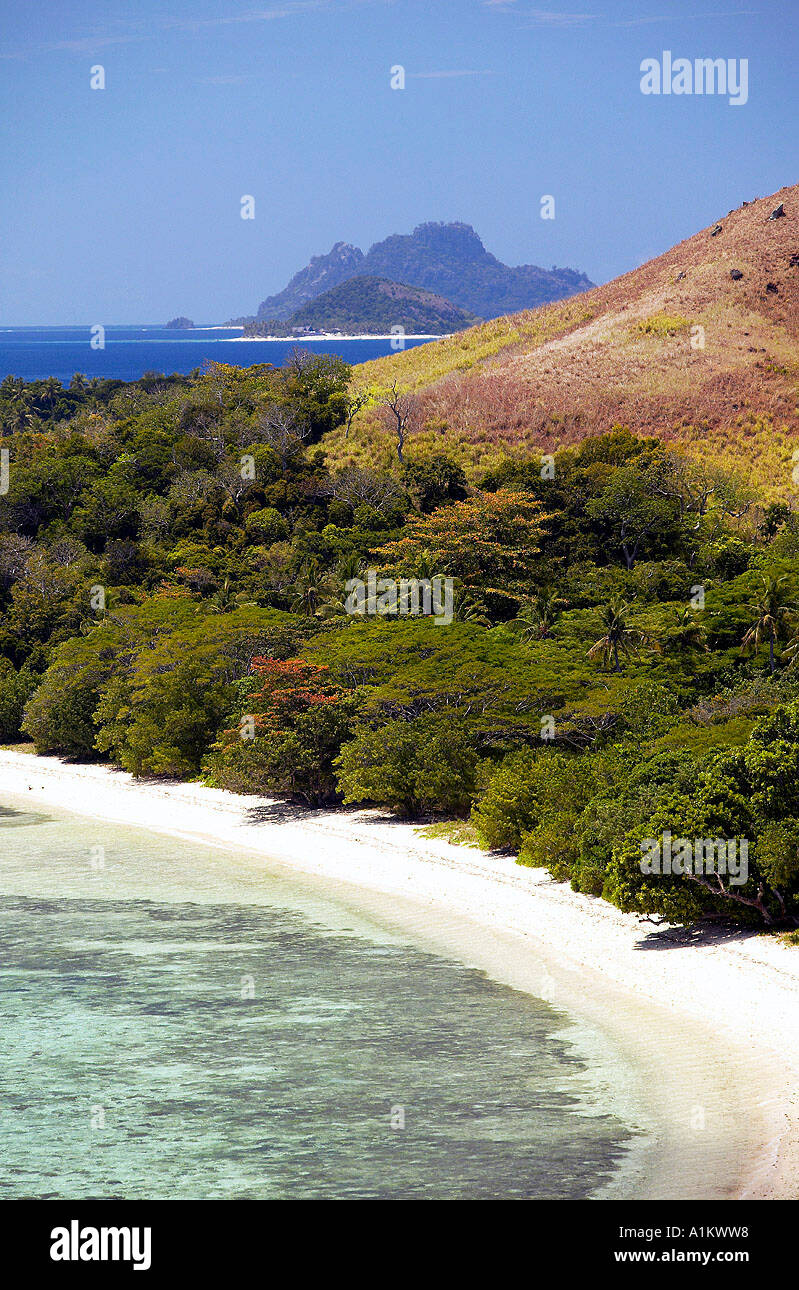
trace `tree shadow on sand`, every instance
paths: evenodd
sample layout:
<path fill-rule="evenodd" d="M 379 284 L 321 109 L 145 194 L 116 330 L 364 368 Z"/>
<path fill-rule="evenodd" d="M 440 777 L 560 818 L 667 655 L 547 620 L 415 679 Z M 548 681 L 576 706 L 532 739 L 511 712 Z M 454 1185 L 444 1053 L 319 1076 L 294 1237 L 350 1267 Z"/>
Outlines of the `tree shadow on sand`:
<path fill-rule="evenodd" d="M 714 921 L 698 923 L 692 926 L 662 925 L 654 924 L 653 929 L 634 947 L 638 950 L 665 950 L 677 947 L 699 946 L 708 947 L 737 942 L 742 942 L 763 934 L 761 929 L 742 927 L 731 922 Z M 653 920 L 641 919 L 642 924 Z"/>
<path fill-rule="evenodd" d="M 277 800 L 246 808 L 244 815 L 244 820 L 247 825 L 251 825 L 275 823 L 289 823 L 307 820 L 318 816 L 319 812 L 317 808 L 288 801 Z"/>

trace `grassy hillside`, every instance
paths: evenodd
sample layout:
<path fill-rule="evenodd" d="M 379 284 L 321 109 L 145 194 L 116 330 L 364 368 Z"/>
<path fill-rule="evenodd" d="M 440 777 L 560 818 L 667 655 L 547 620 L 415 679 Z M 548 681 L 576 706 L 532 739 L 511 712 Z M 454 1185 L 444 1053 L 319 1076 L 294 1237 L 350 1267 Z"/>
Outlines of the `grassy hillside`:
<path fill-rule="evenodd" d="M 486 466 L 505 452 L 550 451 L 623 423 L 636 431 L 706 449 L 727 464 L 747 467 L 775 497 L 793 491 L 792 454 L 799 441 L 799 186 L 744 205 L 657 258 L 607 284 L 555 304 L 493 320 L 451 338 L 364 365 L 356 370 L 356 385 L 378 391 L 393 382 L 419 396 L 414 418 L 418 447 L 445 446 L 469 467 Z M 390 460 L 391 440 L 372 411 L 366 411 L 346 442 L 341 433 L 329 442 L 335 461 Z M 769 214 L 782 202 L 785 216 L 770 221 Z"/>

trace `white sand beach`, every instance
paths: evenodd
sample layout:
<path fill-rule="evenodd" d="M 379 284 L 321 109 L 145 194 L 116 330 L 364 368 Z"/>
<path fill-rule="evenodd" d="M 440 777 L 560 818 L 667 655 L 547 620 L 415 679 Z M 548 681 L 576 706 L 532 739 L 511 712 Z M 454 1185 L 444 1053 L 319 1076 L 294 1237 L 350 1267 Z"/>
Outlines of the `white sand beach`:
<path fill-rule="evenodd" d="M 307 341 L 364 341 L 369 340 L 398 341 L 396 333 L 378 334 L 371 333 L 351 334 L 332 332 L 330 333 L 311 333 L 304 335 L 289 335 L 246 336 L 227 338 L 223 338 L 232 343 L 239 343 L 243 341 L 292 341 L 299 345 Z M 402 341 L 415 340 L 424 341 L 448 339 L 452 335 L 439 333 L 431 334 L 421 334 L 405 333 L 402 337 Z M 398 345 L 398 350 L 402 350 L 402 345 Z"/>
<path fill-rule="evenodd" d="M 642 1130 L 639 1147 L 604 1196 L 620 1198 L 696 1199 L 793 1198 L 799 1196 L 799 951 L 765 936 L 726 932 L 698 935 L 645 922 L 551 880 L 544 871 L 521 868 L 513 860 L 427 838 L 417 828 L 372 811 L 309 812 L 264 798 L 238 796 L 196 784 L 136 781 L 123 771 L 0 750 L 0 800 L 18 799 L 242 852 L 276 873 L 295 874 L 322 885 L 327 894 L 430 947 L 485 970 L 494 979 L 537 995 L 601 1036 L 619 1060 L 619 1097 Z"/>

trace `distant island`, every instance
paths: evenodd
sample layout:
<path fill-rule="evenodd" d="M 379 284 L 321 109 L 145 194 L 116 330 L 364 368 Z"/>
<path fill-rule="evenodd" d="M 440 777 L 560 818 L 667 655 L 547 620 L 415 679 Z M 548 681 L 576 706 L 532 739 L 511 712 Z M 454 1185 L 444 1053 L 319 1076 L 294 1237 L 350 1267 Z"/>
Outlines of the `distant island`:
<path fill-rule="evenodd" d="M 471 326 L 482 320 L 438 294 L 375 276 L 357 276 L 331 288 L 292 313 L 286 320 L 274 318 L 249 322 L 244 327 L 244 337 L 306 335 L 330 333 L 385 335 L 399 329 L 408 334 L 427 335 L 445 335 Z"/>
<path fill-rule="evenodd" d="M 331 296 L 330 292 L 349 281 L 392 283 L 404 294 L 414 287 L 444 303 L 433 306 L 433 310 L 462 311 L 463 322 L 452 312 L 453 321 L 441 327 L 422 327 L 432 333 L 456 330 L 481 319 L 491 319 L 568 297 L 595 285 L 584 274 L 569 268 L 545 269 L 535 265 L 507 266 L 487 251 L 474 229 L 465 223 L 424 223 L 406 235 L 395 234 L 373 245 L 367 253 L 347 243 L 338 241 L 327 255 L 315 256 L 290 281 L 282 291 L 261 301 L 256 314 L 230 320 L 230 325 L 256 326 L 246 334 L 296 334 L 293 329 L 328 332 L 342 329 L 335 316 L 340 312 L 346 319 L 346 330 L 360 334 L 373 331 L 387 298 L 385 289 L 359 287 L 355 296 Z M 308 317 L 301 312 L 315 300 L 321 307 Z M 391 324 L 406 326 L 402 318 L 392 317 Z"/>
<path fill-rule="evenodd" d="M 171 329 L 192 329 L 195 327 L 195 323 L 190 319 L 184 316 L 179 316 L 174 318 L 165 324 L 166 328 Z"/>

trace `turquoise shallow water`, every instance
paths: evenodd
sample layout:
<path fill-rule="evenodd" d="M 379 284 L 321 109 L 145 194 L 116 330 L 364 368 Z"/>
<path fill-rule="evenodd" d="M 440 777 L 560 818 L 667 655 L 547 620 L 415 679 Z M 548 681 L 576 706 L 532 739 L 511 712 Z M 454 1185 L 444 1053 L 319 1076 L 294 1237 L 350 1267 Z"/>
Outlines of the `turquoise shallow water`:
<path fill-rule="evenodd" d="M 608 1180 L 625 1154 L 631 1131 L 596 1103 L 595 1080 L 569 1038 L 567 1021 L 545 1003 L 493 982 L 478 971 L 417 947 L 346 908 L 268 873 L 263 862 L 107 824 L 0 806 L 0 1197 L 379 1197 L 586 1197 Z"/>

